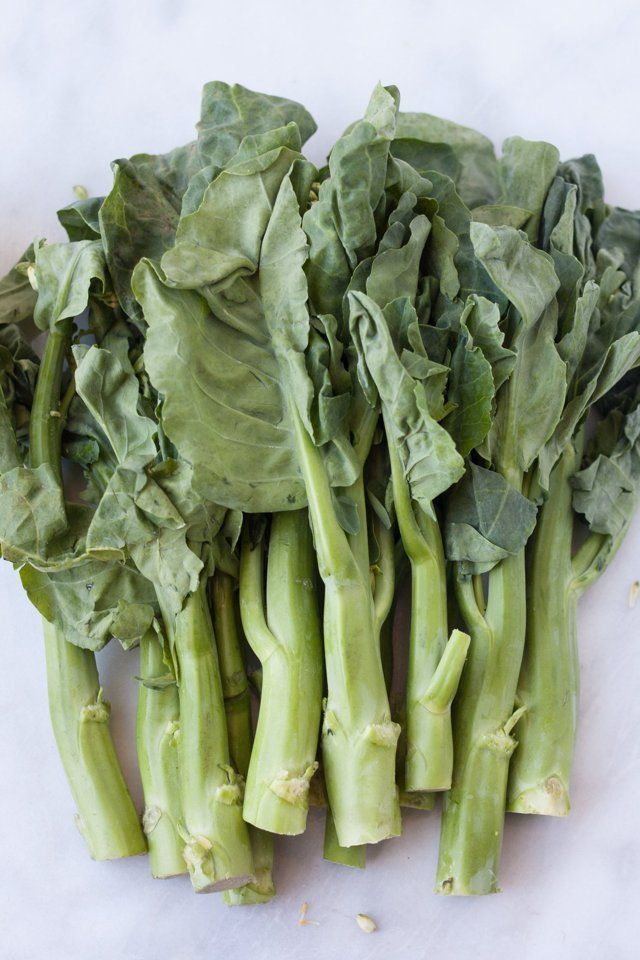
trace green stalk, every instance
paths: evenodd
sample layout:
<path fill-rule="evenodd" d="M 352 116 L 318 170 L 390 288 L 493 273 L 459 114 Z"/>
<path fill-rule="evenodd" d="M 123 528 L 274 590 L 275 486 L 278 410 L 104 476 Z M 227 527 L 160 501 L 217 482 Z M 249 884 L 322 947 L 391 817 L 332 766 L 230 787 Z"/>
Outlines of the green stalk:
<path fill-rule="evenodd" d="M 438 521 L 419 509 L 415 511 L 396 449 L 390 443 L 389 450 L 391 463 L 394 500 L 402 542 L 411 564 L 412 592 L 406 703 L 407 742 L 405 769 L 405 790 L 419 792 L 448 790 L 451 785 L 453 762 L 453 739 L 451 721 L 451 704 L 456 693 L 466 656 L 469 638 L 459 631 L 454 631 L 448 643 L 446 572 L 444 553 Z"/>
<path fill-rule="evenodd" d="M 342 865 L 360 869 L 364 869 L 366 865 L 366 845 L 358 845 L 347 847 L 341 846 L 338 840 L 335 824 L 330 808 L 327 807 L 326 813 L 323 852 L 323 858 L 328 861 Z"/>
<path fill-rule="evenodd" d="M 526 630 L 525 569 L 524 551 L 503 560 L 490 571 L 488 600 L 485 614 L 478 607 L 471 578 L 457 578 L 458 601 L 471 635 L 468 660 L 454 708 L 454 766 L 452 787 L 444 801 L 436 890 L 441 893 L 459 895 L 498 892 L 498 873 L 502 842 L 509 762 L 516 745 L 510 733 L 524 711 L 514 709 Z M 509 479 L 517 489 L 521 489 L 521 479 L 513 475 Z"/>
<path fill-rule="evenodd" d="M 350 545 L 364 577 L 370 577 L 374 598 L 375 627 L 378 633 L 385 684 L 388 694 L 391 686 L 392 663 L 393 606 L 395 575 L 393 530 L 387 528 L 374 512 L 371 516 L 372 539 L 377 546 L 378 556 L 372 568 L 370 558 L 364 477 L 362 473 L 349 491 L 357 507 L 360 524 L 357 534 L 350 536 Z M 326 813 L 323 855 L 326 860 L 343 865 L 364 869 L 366 864 L 366 844 L 343 847 L 339 844 L 331 808 L 327 807 Z M 371 472 L 379 474 L 382 468 L 379 445 L 371 451 L 369 462 Z"/>
<path fill-rule="evenodd" d="M 144 835 L 119 765 L 108 726 L 109 706 L 103 699 L 93 652 L 79 648 L 67 642 L 55 626 L 43 620 L 49 705 L 55 739 L 78 812 L 78 823 L 94 859 L 110 859 L 140 854 L 146 850 Z M 49 334 L 35 390 L 30 426 L 30 460 L 33 469 L 47 464 L 61 480 L 61 435 L 59 409 L 64 362 L 72 331 L 72 321 L 67 321 Z"/>
<path fill-rule="evenodd" d="M 150 631 L 140 640 L 140 682 L 138 698 L 136 739 L 138 760 L 145 801 L 143 824 L 148 843 L 151 874 L 157 878 L 165 878 L 185 873 L 187 869 L 182 853 L 182 844 L 177 830 L 181 814 L 177 743 L 179 727 L 179 703 L 176 683 L 163 685 L 167 672 L 160 640 L 154 631 Z"/>
<path fill-rule="evenodd" d="M 183 820 L 180 829 L 184 844 L 183 853 L 195 892 L 208 892 L 242 886 L 253 876 L 253 863 L 247 827 L 242 817 L 242 784 L 231 764 L 220 672 L 211 619 L 206 594 L 206 579 L 203 578 L 198 589 L 189 596 L 174 621 L 164 614 L 177 664 L 180 716 L 178 752 Z M 163 598 L 158 596 L 163 610 Z"/>
<path fill-rule="evenodd" d="M 234 578 L 217 569 L 211 581 L 211 595 L 215 634 L 218 647 L 222 685 L 232 764 L 243 778 L 247 776 L 252 746 L 251 701 L 248 682 L 242 652 L 236 612 L 236 594 Z M 254 827 L 249 827 L 249 834 L 254 864 L 254 878 L 244 886 L 231 890 L 224 891 L 223 898 L 228 905 L 246 905 L 268 902 L 276 894 L 272 878 L 273 856 L 273 839 L 271 835 Z"/>
<path fill-rule="evenodd" d="M 43 620 L 50 712 L 55 739 L 77 809 L 76 822 L 94 860 L 107 860 L 144 853 L 146 846 L 138 817 L 124 781 L 109 729 L 110 704 L 103 699 L 93 653 L 69 643 L 53 624 Z"/>
<path fill-rule="evenodd" d="M 274 514 L 271 523 L 267 571 L 266 610 L 263 595 L 263 544 L 252 545 L 246 532 L 243 538 L 240 568 L 240 604 L 243 628 L 249 642 L 262 664 L 262 690 L 256 734 L 247 776 L 243 815 L 250 824 L 273 833 L 293 835 L 302 833 L 306 827 L 310 779 L 317 768 L 316 755 L 322 696 L 322 663 L 320 626 L 316 594 L 313 544 L 306 510 Z"/>
<path fill-rule="evenodd" d="M 395 784 L 395 757 L 399 728 L 392 722 L 381 660 L 379 637 L 369 576 L 364 577 L 346 535 L 338 523 L 333 507 L 330 487 L 322 458 L 294 408 L 292 412 L 300 463 L 306 487 L 320 573 L 325 585 L 324 624 L 325 656 L 328 692 L 322 734 L 323 764 L 328 796 L 340 845 L 350 846 L 377 842 L 400 832 L 398 796 Z"/>
<path fill-rule="evenodd" d="M 626 528 L 614 539 L 595 533 L 590 534 L 572 560 L 573 519 L 571 477 L 580 466 L 581 444 L 579 439 L 576 446 L 570 445 L 552 471 L 548 498 L 541 509 L 534 537 L 528 549 L 527 635 L 517 697 L 526 710 L 518 729 L 518 748 L 512 760 L 509 777 L 507 809 L 512 812 L 566 817 L 570 810 L 570 780 L 575 749 L 580 681 L 577 639 L 577 603 L 584 590 L 602 574 L 617 551 L 626 533 Z"/>
<path fill-rule="evenodd" d="M 526 709 L 518 728 L 518 748 L 511 763 L 509 779 L 507 809 L 513 812 L 566 816 L 570 810 L 569 785 L 576 731 L 579 679 L 576 622 L 578 592 L 572 566 L 573 513 L 570 478 L 579 464 L 572 444 L 565 451 L 551 474 L 549 497 L 540 510 L 535 534 L 528 548 L 529 570 L 527 597 L 527 628 L 525 649 L 518 687 L 518 700 Z"/>
<path fill-rule="evenodd" d="M 62 477 L 61 464 L 61 427 L 60 402 L 64 364 L 72 333 L 72 320 L 67 320 L 50 332 L 47 339 L 44 353 L 38 374 L 31 412 L 29 445 L 31 466 L 35 468 L 47 463 L 61 482 Z"/>

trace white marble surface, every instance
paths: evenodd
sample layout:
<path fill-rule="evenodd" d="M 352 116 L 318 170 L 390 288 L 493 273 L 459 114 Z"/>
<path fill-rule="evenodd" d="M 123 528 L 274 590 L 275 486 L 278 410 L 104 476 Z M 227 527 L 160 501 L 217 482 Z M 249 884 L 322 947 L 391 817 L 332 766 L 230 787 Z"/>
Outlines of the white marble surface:
<path fill-rule="evenodd" d="M 186 880 L 151 882 L 144 859 L 102 865 L 88 860 L 72 821 L 72 805 L 56 755 L 48 719 L 38 618 L 22 594 L 16 575 L 4 564 L 0 570 L 0 770 L 0 959 L 5 960 L 113 960 L 198 960 L 231 954 L 238 960 L 321 958 L 451 957 L 457 960 L 547 960 L 631 960 L 638 955 L 640 874 L 640 607 L 627 609 L 628 586 L 640 575 L 640 523 L 636 523 L 612 568 L 582 602 L 580 624 L 583 673 L 582 713 L 574 782 L 574 810 L 566 822 L 510 816 L 506 828 L 502 895 L 473 901 L 439 899 L 431 894 L 437 844 L 437 814 L 409 816 L 403 837 L 373 851 L 363 875 L 321 862 L 321 823 L 314 818 L 306 837 L 278 843 L 278 899 L 268 907 L 229 910 L 215 897 L 194 897 Z M 142 150 L 160 151 L 189 139 L 203 81 L 218 78 L 296 97 L 310 107 L 321 127 L 310 148 L 317 160 L 346 123 L 361 112 L 375 80 L 399 84 L 405 108 L 429 110 L 477 126 L 498 141 L 512 133 L 551 139 L 566 157 L 592 149 L 601 160 L 611 201 L 639 207 L 640 126 L 637 121 L 639 8 L 634 1 L 445 2 L 327 0 L 323 3 L 246 0 L 241 4 L 181 0 L 44 3 L 39 0 L 0 0 L 0 119 L 0 268 L 7 267 L 33 236 L 59 237 L 54 211 L 72 198 L 71 185 L 81 182 L 96 194 L 109 186 L 109 159 Z M 114 730 L 127 774 L 139 795 L 132 749 L 135 658 L 113 649 L 100 656 L 101 673 L 114 706 Z M 362 910 L 376 918 L 380 931 L 368 937 L 359 931 L 352 917 Z M 303 899 L 320 926 L 297 927 L 297 915 Z"/>

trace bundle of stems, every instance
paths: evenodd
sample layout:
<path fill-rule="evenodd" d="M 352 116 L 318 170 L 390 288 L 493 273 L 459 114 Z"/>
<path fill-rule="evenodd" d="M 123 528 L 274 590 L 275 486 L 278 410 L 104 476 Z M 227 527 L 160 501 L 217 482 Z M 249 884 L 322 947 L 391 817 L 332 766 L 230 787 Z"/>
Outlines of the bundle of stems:
<path fill-rule="evenodd" d="M 497 892 L 505 812 L 566 816 L 578 716 L 577 599 L 611 562 L 630 526 L 640 489 L 640 214 L 606 205 L 600 170 L 592 155 L 562 163 L 553 145 L 511 137 L 498 156 L 482 134 L 426 114 L 400 112 L 397 88 L 377 86 L 364 114 L 336 141 L 322 170 L 302 153 L 316 126 L 303 105 L 216 81 L 205 86 L 196 140 L 165 155 L 140 154 L 113 162 L 114 183 L 107 197 L 82 196 L 58 213 L 69 242 L 34 242 L 0 284 L 0 546 L 43 619 L 49 700 L 55 737 L 89 851 L 98 860 L 148 852 L 151 874 L 161 879 L 188 873 L 195 892 L 222 892 L 228 905 L 266 903 L 274 896 L 274 836 L 303 834 L 314 802 L 325 804 L 324 859 L 363 869 L 368 846 L 401 834 L 403 806 L 429 811 L 442 794 L 442 825 L 436 890 L 449 895 Z M 145 810 L 134 809 L 109 732 L 109 705 L 98 678 L 96 654 L 111 639 L 139 652 L 136 742 Z"/>

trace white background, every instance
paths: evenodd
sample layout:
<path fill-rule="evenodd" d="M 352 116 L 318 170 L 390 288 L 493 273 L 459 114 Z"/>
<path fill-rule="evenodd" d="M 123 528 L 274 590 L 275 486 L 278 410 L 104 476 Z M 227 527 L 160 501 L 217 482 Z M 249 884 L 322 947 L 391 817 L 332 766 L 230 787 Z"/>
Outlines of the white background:
<path fill-rule="evenodd" d="M 570 819 L 508 818 L 502 874 L 503 895 L 473 900 L 443 899 L 432 895 L 438 831 L 437 814 L 407 816 L 404 836 L 372 851 L 364 874 L 321 862 L 322 823 L 314 816 L 306 837 L 278 843 L 276 875 L 280 895 L 271 906 L 229 910 L 215 897 L 193 896 L 187 880 L 151 881 L 144 858 L 109 864 L 91 863 L 73 826 L 72 804 L 55 751 L 48 718 L 39 623 L 7 564 L 0 571 L 0 957 L 4 960 L 196 960 L 233 955 L 234 959 L 446 957 L 456 960 L 547 960 L 628 960 L 638 955 L 640 884 L 640 609 L 626 606 L 630 583 L 640 576 L 640 523 L 636 523 L 613 566 L 582 602 L 579 625 L 583 671 L 582 712 Z M 268 0 L 219 3 L 214 0 L 118 0 L 62 4 L 31 0 L 0 0 L 0 269 L 6 270 L 34 236 L 59 239 L 54 211 L 72 199 L 71 186 L 79 182 L 96 194 L 109 189 L 109 160 L 141 151 L 160 152 L 191 139 L 202 83 L 217 78 L 300 99 L 312 111 L 320 127 L 309 153 L 318 162 L 347 123 L 361 114 L 376 80 L 399 85 L 405 110 L 423 109 L 478 127 L 498 142 L 511 133 L 552 140 L 566 157 L 593 150 L 602 164 L 610 201 L 640 207 L 640 124 L 638 120 L 640 9 L 634 0 L 530 2 L 330 0 L 317 4 Z M 136 656 L 114 648 L 100 655 L 101 675 L 114 706 L 114 731 L 127 776 L 140 802 L 133 749 Z M 352 919 L 362 910 L 377 919 L 379 932 L 366 937 Z M 297 927 L 298 910 L 305 899 L 319 926 Z"/>

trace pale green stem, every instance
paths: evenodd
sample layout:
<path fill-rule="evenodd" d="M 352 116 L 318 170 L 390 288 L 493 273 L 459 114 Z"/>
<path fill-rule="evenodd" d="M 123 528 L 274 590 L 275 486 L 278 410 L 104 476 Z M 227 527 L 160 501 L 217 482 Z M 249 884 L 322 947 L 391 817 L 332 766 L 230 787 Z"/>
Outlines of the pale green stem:
<path fill-rule="evenodd" d="M 602 574 L 617 551 L 627 531 L 628 526 L 615 538 L 591 532 L 572 560 L 573 520 L 571 477 L 579 467 L 581 442 L 579 438 L 565 450 L 552 472 L 548 499 L 541 508 L 534 537 L 528 549 L 527 637 L 517 697 L 526 711 L 518 728 L 519 745 L 511 762 L 507 809 L 513 812 L 565 816 L 570 811 L 570 779 L 575 749 L 580 681 L 577 639 L 577 603 L 582 592 Z"/>
<path fill-rule="evenodd" d="M 109 729 L 110 704 L 103 699 L 93 653 L 70 644 L 53 624 L 43 621 L 50 713 L 57 746 L 78 812 L 76 821 L 94 860 L 106 860 L 141 854 L 146 851 L 146 845 L 138 817 L 122 775 Z"/>
<path fill-rule="evenodd" d="M 323 850 L 323 856 L 325 860 L 342 865 L 363 869 L 366 865 L 366 845 L 359 845 L 344 847 L 339 843 L 331 810 L 327 806 L 325 821 L 325 828 Z"/>
<path fill-rule="evenodd" d="M 275 833 L 292 835 L 304 832 L 307 818 L 310 780 L 317 767 L 316 758 L 322 699 L 322 645 L 312 538 L 306 510 L 276 514 L 272 517 L 267 568 L 266 615 L 263 594 L 262 545 L 252 546 L 246 533 L 243 538 L 240 568 L 240 605 L 243 627 L 248 640 L 262 664 L 262 692 L 256 734 L 247 776 L 243 815 L 250 824 Z"/>
<path fill-rule="evenodd" d="M 305 482 L 320 573 L 325 584 L 324 635 L 328 694 L 322 733 L 323 759 L 326 786 L 340 844 L 346 846 L 377 842 L 400 832 L 399 810 L 395 778 L 395 755 L 399 728 L 392 722 L 382 666 L 370 578 L 365 579 L 334 513 L 330 488 L 321 454 L 306 431 L 295 408 L 292 412 L 299 460 Z"/>
<path fill-rule="evenodd" d="M 157 878 L 164 878 L 188 872 L 182 853 L 183 846 L 178 833 L 178 825 L 181 815 L 180 790 L 178 767 L 177 735 L 179 723 L 179 702 L 176 684 L 154 686 L 154 682 L 167 676 L 167 668 L 164 662 L 161 641 L 154 631 L 150 631 L 140 640 L 140 681 L 138 697 L 136 739 L 138 762 L 145 801 L 143 825 L 147 837 L 151 874 Z"/>
<path fill-rule="evenodd" d="M 453 741 L 451 723 L 451 706 L 464 664 L 464 656 L 444 656 L 448 645 L 446 573 L 444 554 L 439 526 L 436 519 L 418 508 L 414 511 L 409 489 L 397 452 L 391 443 L 389 447 L 394 499 L 402 542 L 411 563 L 412 581 L 411 619 L 406 703 L 407 747 L 405 770 L 405 790 L 418 792 L 447 790 L 451 785 L 453 761 Z M 438 684 L 445 684 L 452 698 L 443 709 L 435 709 L 429 690 L 438 670 L 439 676 Z M 460 650 L 460 642 L 456 641 L 456 650 Z"/>
<path fill-rule="evenodd" d="M 252 743 L 251 703 L 238 626 L 235 580 L 224 572 L 216 570 L 211 582 L 211 588 L 214 629 L 218 647 L 231 759 L 234 766 L 241 776 L 246 779 L 250 760 Z M 273 836 L 250 825 L 249 832 L 254 864 L 254 877 L 248 884 L 238 888 L 224 891 L 223 898 L 228 905 L 249 905 L 268 902 L 276 894 L 272 877 L 273 857 Z"/>
<path fill-rule="evenodd" d="M 196 592 L 187 597 L 185 604 L 174 620 L 165 608 L 160 593 L 159 600 L 178 665 L 180 720 L 178 747 L 182 811 L 181 835 L 184 842 L 183 854 L 196 892 L 208 892 L 242 886 L 253 877 L 253 862 L 247 826 L 242 817 L 242 782 L 231 765 L 221 680 L 213 628 L 206 596 L 206 581 L 203 580 Z"/>
<path fill-rule="evenodd" d="M 540 509 L 536 530 L 528 548 L 527 621 L 526 641 L 518 688 L 518 701 L 526 710 L 518 727 L 518 747 L 510 764 L 507 809 L 513 812 L 564 816 L 570 811 L 569 784 L 575 741 L 579 687 L 579 671 L 576 632 L 577 595 L 571 560 L 573 521 L 571 478 L 577 467 L 575 449 L 571 446 L 566 449 L 551 475 L 548 499 Z"/>
<path fill-rule="evenodd" d="M 458 600 L 471 637 L 468 659 L 454 709 L 454 770 L 452 786 L 444 801 L 437 881 L 437 892 L 448 894 L 484 894 L 498 891 L 498 874 L 502 842 L 509 761 L 517 743 L 510 733 L 523 712 L 514 710 L 517 684 L 523 653 L 526 624 L 525 572 L 524 551 L 500 561 L 490 572 L 487 608 L 484 617 L 478 608 L 471 579 L 458 579 Z M 508 478 L 518 490 L 521 485 L 521 478 L 513 474 Z"/>

